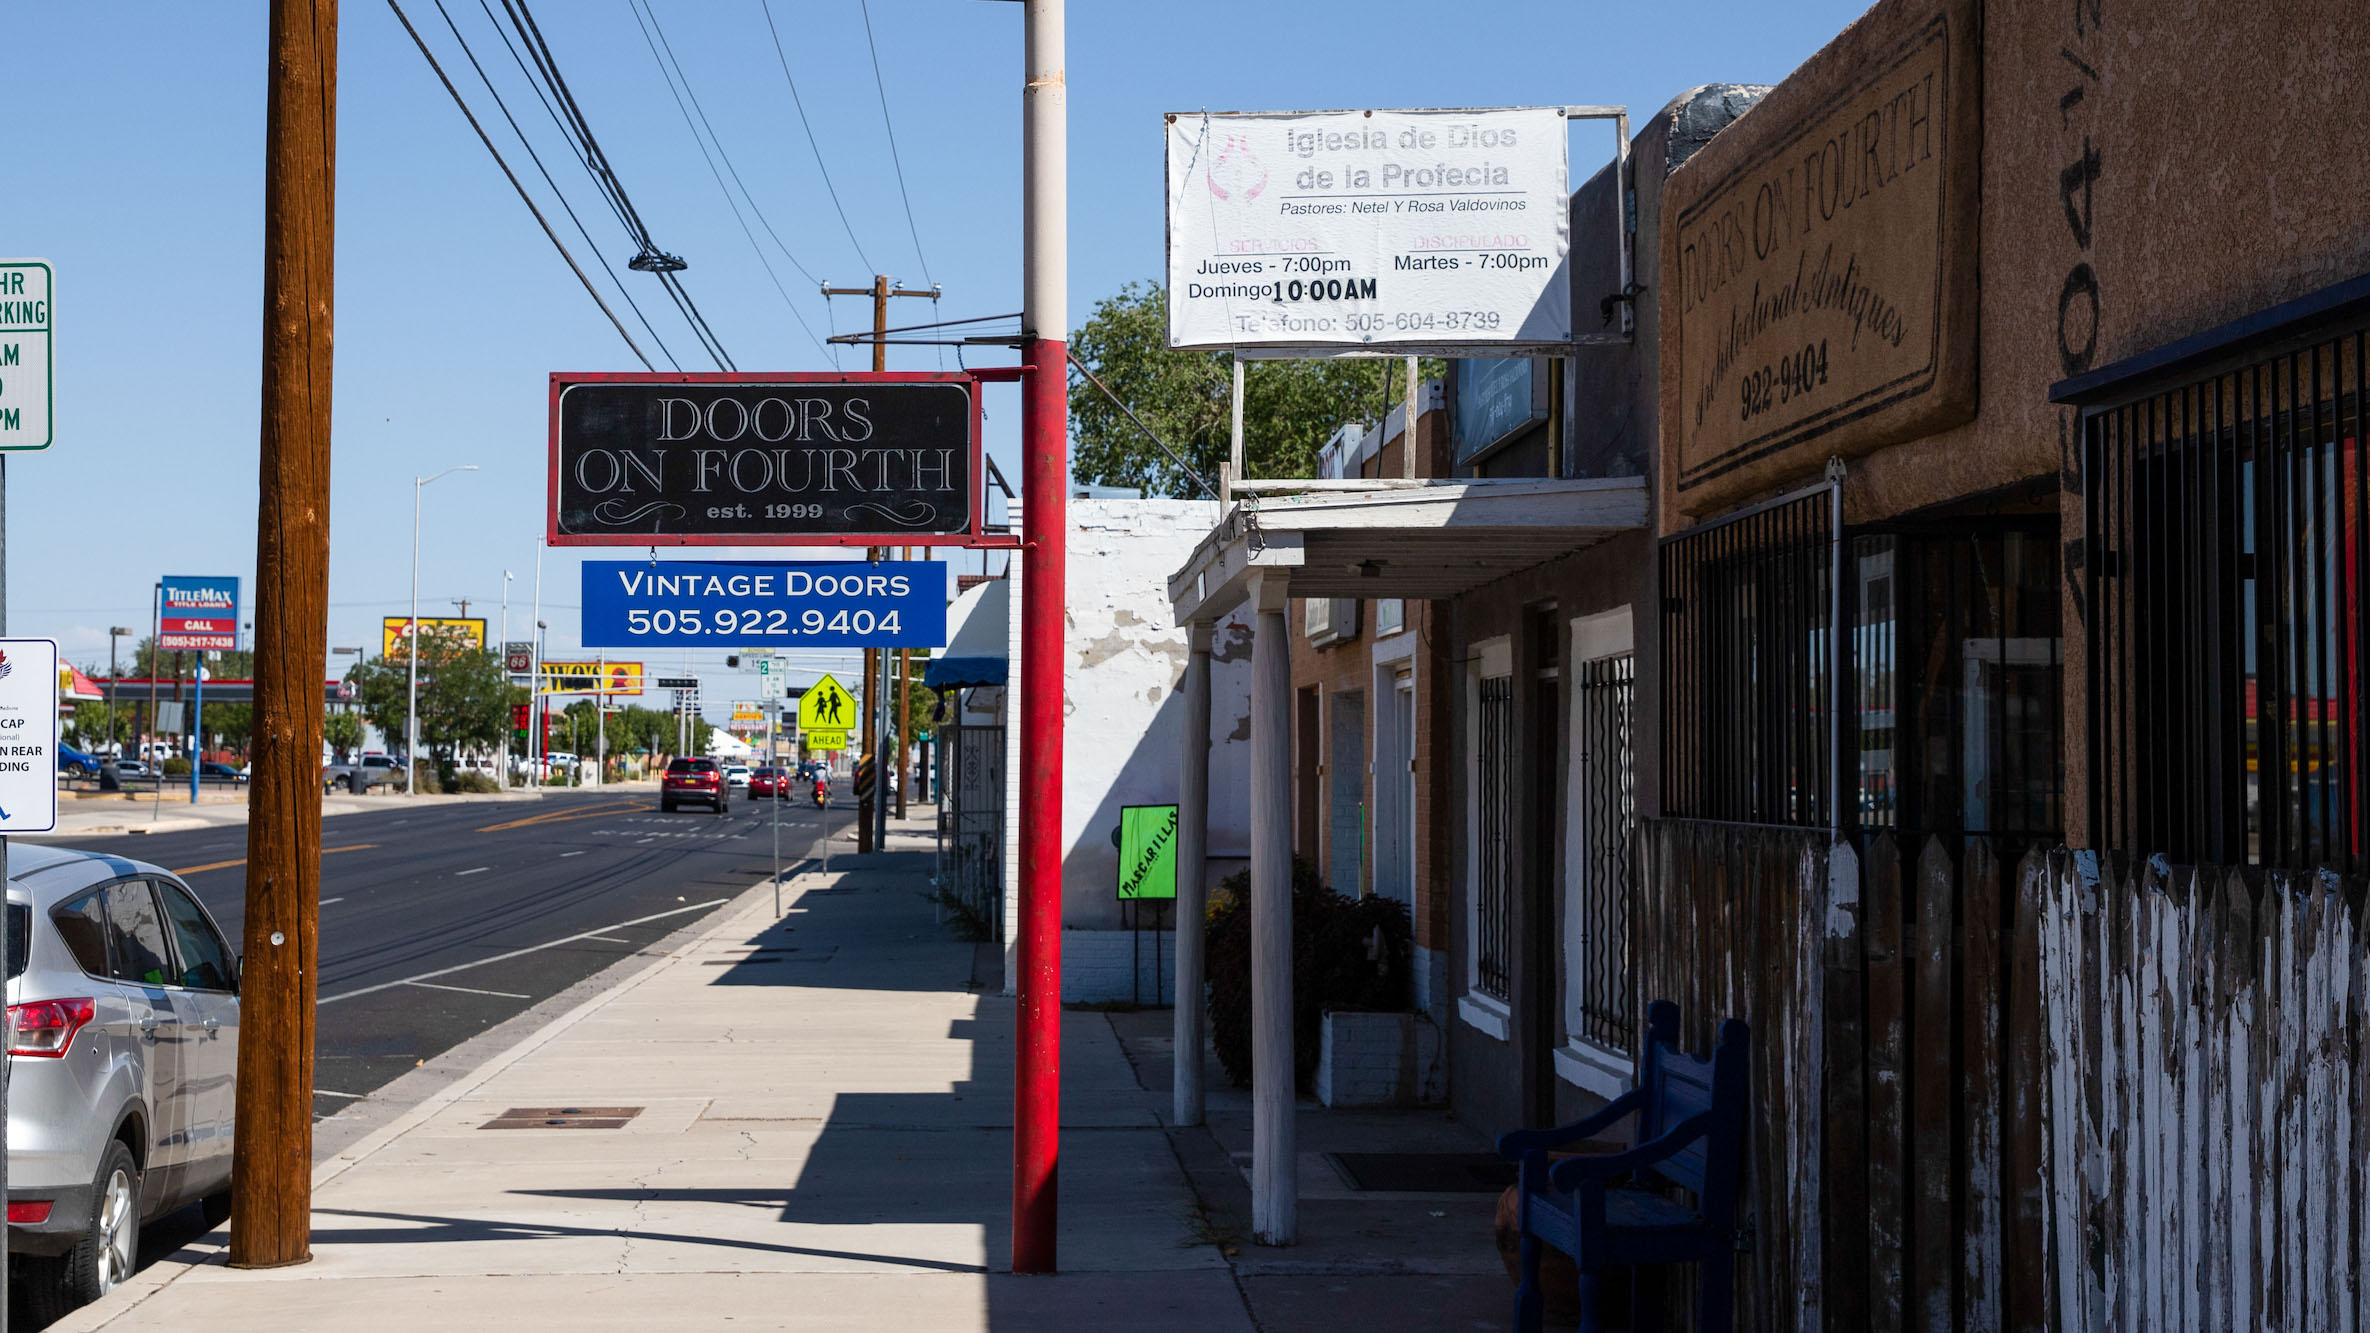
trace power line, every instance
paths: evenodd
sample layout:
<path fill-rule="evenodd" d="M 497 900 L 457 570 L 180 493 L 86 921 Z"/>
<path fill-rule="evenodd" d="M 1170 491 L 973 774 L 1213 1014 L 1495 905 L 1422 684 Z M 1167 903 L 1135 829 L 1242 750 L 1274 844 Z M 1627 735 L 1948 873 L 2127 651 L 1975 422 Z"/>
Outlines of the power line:
<path fill-rule="evenodd" d="M 749 203 L 750 209 L 789 262 L 812 284 L 821 281 L 799 261 L 779 236 L 739 174 L 705 112 L 665 33 L 649 0 L 640 0 L 640 9 L 647 13 L 650 30 L 656 33 L 658 43 L 664 47 L 666 63 L 672 65 L 675 77 L 681 82 L 683 95 L 689 98 L 691 108 L 697 112 L 700 125 L 706 128 L 708 137 L 714 144 L 717 157 L 723 161 L 724 168 Z M 650 34 L 645 32 L 646 44 L 650 39 Z M 679 111 L 683 105 L 678 97 Z"/>
<path fill-rule="evenodd" d="M 589 170 L 639 248 L 628 267 L 654 274 L 705 349 L 721 370 L 736 368 L 677 276 L 685 261 L 659 248 L 624 189 L 566 81 L 525 0 L 502 0 L 504 9 L 552 91 L 555 102 L 572 128 Z"/>
<path fill-rule="evenodd" d="M 779 62 L 822 178 L 843 226 L 866 272 L 879 272 L 866 255 L 849 221 L 842 202 L 825 166 L 818 142 L 803 107 L 803 101 L 798 92 L 770 8 L 770 0 L 761 0 L 761 5 Z"/>
<path fill-rule="evenodd" d="M 756 239 L 717 166 L 719 157 L 758 220 L 792 264 L 811 281 L 816 281 L 783 243 L 738 174 L 690 84 L 657 19 L 654 8 L 629 0 L 629 10 L 634 14 L 665 82 L 735 219 L 782 300 L 806 335 L 821 350 L 826 350 L 789 295 Z M 706 127 L 708 140 L 714 143 L 715 153 L 710 155 L 708 143 L 701 138 L 700 127 Z M 698 116 L 698 126 L 691 123 L 694 110 Z M 663 59 L 660 54 L 661 45 L 666 49 Z M 678 93 L 675 82 L 682 84 Z M 646 9 L 648 22 L 643 22 Z"/>
<path fill-rule="evenodd" d="M 507 108 L 506 103 L 488 76 L 441 0 L 433 0 L 451 33 L 531 160 L 623 299 L 675 369 L 680 370 L 680 365 L 623 283 L 618 278 L 602 251 L 576 213 L 566 195 L 558 186 L 532 144 Z M 497 24 L 495 30 L 508 49 L 510 43 Z M 491 21 L 491 10 L 480 0 L 481 7 Z M 524 63 L 520 62 L 520 71 L 525 72 Z M 514 62 L 518 58 L 513 49 Z"/>
<path fill-rule="evenodd" d="M 391 8 L 462 113 L 562 257 L 638 359 L 649 369 L 655 369 L 570 253 L 502 156 L 395 0 L 387 0 Z"/>
<path fill-rule="evenodd" d="M 870 18 L 868 0 L 859 0 L 881 108 L 899 190 L 914 247 L 926 282 L 935 287 L 919 237 L 901 163 Z"/>

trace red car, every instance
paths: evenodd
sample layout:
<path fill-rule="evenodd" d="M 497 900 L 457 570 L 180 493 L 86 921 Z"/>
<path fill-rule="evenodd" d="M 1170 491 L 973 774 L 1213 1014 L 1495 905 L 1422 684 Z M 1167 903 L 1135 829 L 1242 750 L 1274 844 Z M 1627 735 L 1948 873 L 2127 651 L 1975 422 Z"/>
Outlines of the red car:
<path fill-rule="evenodd" d="M 792 777 L 788 769 L 774 767 L 760 767 L 753 770 L 750 776 L 749 789 L 751 797 L 771 797 L 778 800 L 790 798 Z"/>
<path fill-rule="evenodd" d="M 662 781 L 661 802 L 662 812 L 673 812 L 681 804 L 688 802 L 710 805 L 721 816 L 729 807 L 729 789 L 720 762 L 711 758 L 677 758 L 670 761 Z"/>

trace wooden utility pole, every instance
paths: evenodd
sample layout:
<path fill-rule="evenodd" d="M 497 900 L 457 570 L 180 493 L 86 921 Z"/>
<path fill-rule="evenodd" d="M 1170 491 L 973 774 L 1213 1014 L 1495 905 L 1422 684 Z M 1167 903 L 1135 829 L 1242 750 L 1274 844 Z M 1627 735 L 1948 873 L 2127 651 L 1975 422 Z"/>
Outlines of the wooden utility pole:
<path fill-rule="evenodd" d="M 269 28 L 261 423 L 252 766 L 230 1259 L 233 1267 L 274 1268 L 309 1260 L 321 815 L 319 768 L 323 722 L 330 503 L 333 233 L 337 0 L 272 0 Z"/>
<path fill-rule="evenodd" d="M 838 296 L 870 296 L 873 306 L 872 370 L 877 373 L 886 371 L 886 334 L 888 330 L 888 304 L 890 297 L 920 297 L 937 300 L 940 291 L 892 287 L 888 276 L 878 274 L 867 288 L 834 288 L 825 283 L 819 289 L 826 298 Z M 896 771 L 897 759 L 881 754 L 873 721 L 876 707 L 887 708 L 888 700 L 875 700 L 877 652 L 885 650 L 865 649 L 863 663 L 865 685 L 860 719 L 867 753 L 873 758 L 875 784 L 886 783 Z M 859 854 L 873 851 L 875 844 L 874 809 L 879 800 L 860 798 L 857 825 Z M 885 557 L 888 547 L 867 547 L 867 560 L 878 561 Z M 902 750 L 906 732 L 900 727 L 897 746 L 890 750 L 891 757 Z M 897 815 L 904 816 L 902 787 L 900 783 Z M 885 828 L 876 831 L 885 837 Z"/>

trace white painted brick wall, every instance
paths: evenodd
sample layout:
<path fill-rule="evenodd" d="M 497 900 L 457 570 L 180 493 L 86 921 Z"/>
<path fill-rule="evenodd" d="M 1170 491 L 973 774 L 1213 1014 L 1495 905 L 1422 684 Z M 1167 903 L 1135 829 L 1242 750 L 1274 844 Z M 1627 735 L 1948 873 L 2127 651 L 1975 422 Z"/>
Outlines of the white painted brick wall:
<path fill-rule="evenodd" d="M 1083 930 L 1065 929 L 1062 935 L 1062 998 L 1065 1003 L 1139 1002 L 1148 1005 L 1173 1005 L 1175 997 L 1174 970 L 1175 935 L 1168 931 Z"/>
<path fill-rule="evenodd" d="M 1412 964 L 1413 1000 L 1416 1008 L 1431 1017 L 1435 1023 L 1444 1023 L 1448 1012 L 1447 961 L 1446 951 L 1417 946 L 1413 950 Z"/>
<path fill-rule="evenodd" d="M 1329 1013 L 1324 1018 L 1316 1080 L 1319 1101 L 1330 1107 L 1396 1106 L 1440 1103 L 1445 1093 L 1445 1064 L 1441 1057 L 1440 1028 L 1422 1014 Z"/>

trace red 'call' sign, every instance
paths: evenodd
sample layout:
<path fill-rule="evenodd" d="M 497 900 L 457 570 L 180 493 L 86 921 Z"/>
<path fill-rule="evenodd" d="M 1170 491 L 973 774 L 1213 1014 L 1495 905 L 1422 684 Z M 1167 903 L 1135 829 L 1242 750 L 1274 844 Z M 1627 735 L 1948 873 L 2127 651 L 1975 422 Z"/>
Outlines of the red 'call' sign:
<path fill-rule="evenodd" d="M 881 373 L 552 374 L 550 386 L 551 457 L 549 539 L 554 545 L 969 545 L 982 529 L 980 434 L 977 382 L 965 374 Z"/>

